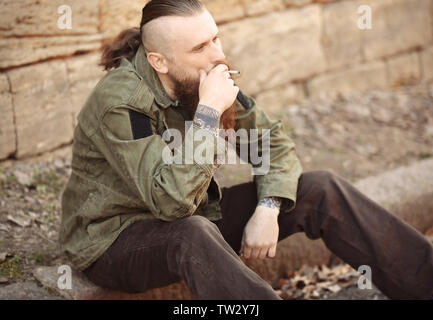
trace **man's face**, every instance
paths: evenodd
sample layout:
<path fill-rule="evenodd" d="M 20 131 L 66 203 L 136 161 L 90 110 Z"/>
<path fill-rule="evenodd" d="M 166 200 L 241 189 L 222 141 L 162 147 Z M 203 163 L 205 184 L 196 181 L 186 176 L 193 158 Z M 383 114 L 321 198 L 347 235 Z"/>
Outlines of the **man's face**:
<path fill-rule="evenodd" d="M 197 106 L 199 98 L 198 96 L 199 82 L 199 70 L 202 69 L 208 72 L 220 63 L 225 63 L 225 57 L 218 34 L 218 29 L 213 18 L 207 10 L 206 9 L 194 16 L 182 17 L 170 17 L 167 21 L 167 28 L 171 35 L 171 46 L 172 52 L 171 59 L 167 60 L 168 66 L 168 71 L 167 75 L 172 83 L 173 90 L 182 105 L 187 106 Z"/>

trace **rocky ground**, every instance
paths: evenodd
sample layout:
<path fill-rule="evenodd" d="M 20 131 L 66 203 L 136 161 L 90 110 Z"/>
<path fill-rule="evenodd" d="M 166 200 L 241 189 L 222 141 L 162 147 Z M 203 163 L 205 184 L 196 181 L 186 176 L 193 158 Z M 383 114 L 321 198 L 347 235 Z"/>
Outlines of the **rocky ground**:
<path fill-rule="evenodd" d="M 284 121 L 297 147 L 297 151 L 305 171 L 320 169 L 333 170 L 353 183 L 359 179 L 433 156 L 433 87 L 418 85 L 333 98 L 323 97 L 317 100 L 289 106 L 274 116 Z M 37 266 L 48 265 L 57 266 L 68 262 L 59 250 L 57 242 L 60 218 L 60 194 L 70 175 L 71 147 L 67 146 L 39 157 L 17 161 L 11 159 L 0 163 L 0 299 L 59 299 L 55 292 L 41 288 L 31 272 Z M 273 287 L 284 299 L 387 299 L 377 289 L 359 290 L 355 284 L 358 277 L 350 267 L 344 264 L 323 266 L 304 266 L 301 270 L 291 271 Z M 251 179 L 248 166 L 225 166 L 217 173 L 222 183 L 227 186 Z"/>

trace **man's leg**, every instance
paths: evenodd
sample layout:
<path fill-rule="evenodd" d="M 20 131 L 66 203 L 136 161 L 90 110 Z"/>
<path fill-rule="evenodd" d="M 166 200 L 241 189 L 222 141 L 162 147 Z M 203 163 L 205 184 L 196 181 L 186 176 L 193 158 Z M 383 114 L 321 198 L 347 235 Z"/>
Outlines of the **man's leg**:
<path fill-rule="evenodd" d="M 383 208 L 364 195 L 343 178 L 329 171 L 310 171 L 302 174 L 299 180 L 296 206 L 291 212 L 281 212 L 278 219 L 279 225 L 279 241 L 296 232 L 303 232 L 311 239 L 321 238 L 331 251 L 355 269 L 362 265 L 370 265 L 372 272 L 372 281 L 384 294 L 393 299 L 431 299 L 433 295 L 433 247 L 424 236 L 412 227 Z M 257 201 L 255 184 L 249 183 L 224 190 L 224 197 L 221 205 L 223 209 L 223 220 L 216 222 L 224 237 L 237 253 L 239 249 L 244 227 L 255 208 Z"/>
<path fill-rule="evenodd" d="M 149 289 L 166 285 L 183 279 L 194 296 L 199 299 L 281 299 L 267 283 L 245 265 L 226 242 L 216 226 L 206 218 L 199 216 L 193 216 L 171 222 L 166 222 L 154 219 L 135 222 L 123 231 L 109 249 L 93 264 L 84 272 L 90 280 L 101 286 L 132 293 L 143 292 Z"/>

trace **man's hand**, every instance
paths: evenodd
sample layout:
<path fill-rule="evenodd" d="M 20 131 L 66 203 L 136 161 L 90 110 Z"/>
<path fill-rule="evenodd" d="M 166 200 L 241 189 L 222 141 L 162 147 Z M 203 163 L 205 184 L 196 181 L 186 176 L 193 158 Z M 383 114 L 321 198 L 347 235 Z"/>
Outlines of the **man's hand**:
<path fill-rule="evenodd" d="M 279 208 L 272 208 L 265 206 L 259 205 L 245 227 L 242 239 L 240 253 L 246 258 L 258 258 L 263 259 L 267 257 L 271 258 L 275 257 L 279 231 L 278 220 Z"/>
<path fill-rule="evenodd" d="M 219 64 L 207 74 L 204 70 L 200 70 L 199 104 L 205 105 L 219 112 L 220 115 L 233 104 L 236 99 L 239 89 L 238 87 L 234 85 L 234 81 L 230 77 L 227 65 Z"/>

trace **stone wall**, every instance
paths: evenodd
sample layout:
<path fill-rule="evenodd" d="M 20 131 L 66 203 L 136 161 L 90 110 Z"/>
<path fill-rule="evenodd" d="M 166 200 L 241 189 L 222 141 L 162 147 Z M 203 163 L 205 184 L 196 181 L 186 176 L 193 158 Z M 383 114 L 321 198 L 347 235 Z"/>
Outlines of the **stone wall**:
<path fill-rule="evenodd" d="M 227 56 L 233 67 L 242 71 L 242 77 L 236 81 L 243 91 L 253 96 L 264 109 L 273 112 L 289 104 L 324 94 L 346 93 L 420 82 L 433 83 L 433 0 L 203 0 L 219 25 L 222 42 Z M 92 88 L 104 73 L 98 65 L 100 42 L 112 38 L 125 28 L 138 26 L 145 0 L 61 0 L 2 0 L 0 4 L 0 131 L 0 159 L 30 157 L 71 143 L 76 117 Z M 372 30 L 361 30 L 356 26 L 359 15 L 357 10 L 360 5 L 369 5 L 372 10 Z M 57 27 L 58 7 L 65 4 L 72 8 L 72 29 L 61 30 Z"/>

